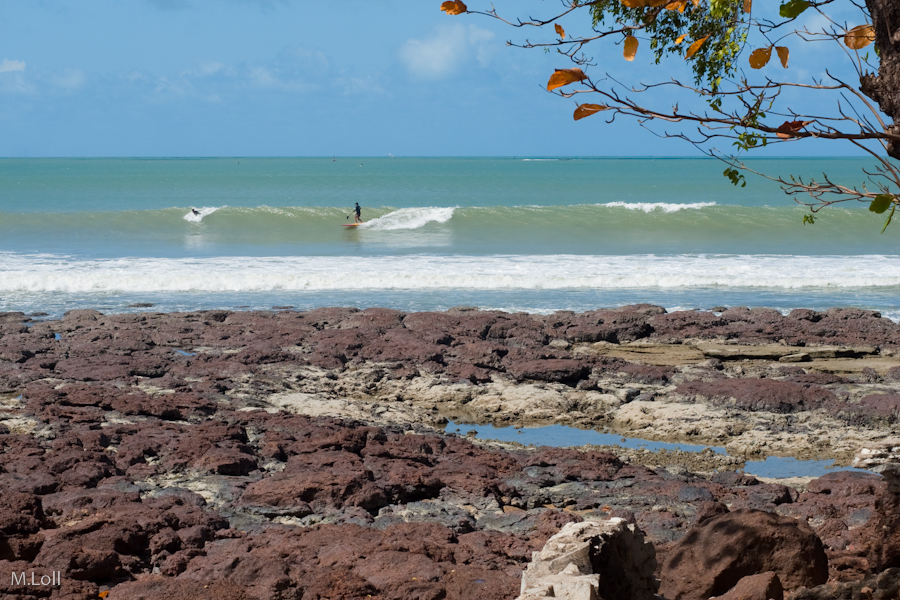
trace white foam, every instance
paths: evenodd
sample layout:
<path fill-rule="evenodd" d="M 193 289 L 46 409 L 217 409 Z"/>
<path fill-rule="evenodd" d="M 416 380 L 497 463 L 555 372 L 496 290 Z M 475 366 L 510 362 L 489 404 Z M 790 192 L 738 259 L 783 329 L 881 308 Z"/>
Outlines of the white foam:
<path fill-rule="evenodd" d="M 716 202 L 680 203 L 631 203 L 618 201 L 600 204 L 600 206 L 623 208 L 631 210 L 638 210 L 647 213 L 659 210 L 667 213 L 676 212 L 682 210 L 707 208 L 705 207 L 716 206 Z"/>
<path fill-rule="evenodd" d="M 449 221 L 457 207 L 416 207 L 414 208 L 403 208 L 366 222 L 359 227 L 379 231 L 416 229 L 433 222 L 442 223 Z"/>
<path fill-rule="evenodd" d="M 882 316 L 892 321 L 896 322 L 900 322 L 900 310 L 888 310 L 886 311 L 881 311 Z"/>
<path fill-rule="evenodd" d="M 190 291 L 220 292 L 356 290 L 430 290 L 453 289 L 488 290 L 534 290 L 579 289 L 583 290 L 711 288 L 812 289 L 884 288 L 900 286 L 900 261 L 897 256 L 766 256 L 762 255 L 596 256 L 554 255 L 530 256 L 458 256 L 408 255 L 347 258 L 339 256 L 185 258 L 181 259 L 129 258 L 102 260 L 78 260 L 62 256 L 0 253 L 0 292 L 59 292 L 64 293 Z"/>
<path fill-rule="evenodd" d="M 203 218 L 217 211 L 223 207 L 204 207 L 196 209 L 199 214 L 195 214 L 191 211 L 184 215 L 184 220 L 197 223 L 201 222 Z"/>

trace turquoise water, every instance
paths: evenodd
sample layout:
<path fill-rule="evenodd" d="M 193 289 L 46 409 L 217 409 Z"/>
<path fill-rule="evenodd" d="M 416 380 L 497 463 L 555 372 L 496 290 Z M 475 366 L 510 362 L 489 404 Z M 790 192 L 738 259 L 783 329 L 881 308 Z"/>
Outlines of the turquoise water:
<path fill-rule="evenodd" d="M 721 174 L 724 167 L 719 161 L 691 159 L 372 159 L 0 159 L 0 309 L 59 313 L 70 308 L 87 306 L 113 312 L 139 310 L 128 305 L 151 302 L 154 310 L 290 306 L 305 308 L 326 305 L 389 306 L 406 310 L 444 309 L 456 305 L 545 312 L 649 302 L 672 308 L 707 308 L 720 305 L 770 306 L 784 310 L 799 307 L 862 306 L 900 317 L 897 233 L 879 234 L 883 218 L 857 205 L 829 208 L 814 226 L 802 226 L 803 210 L 771 182 L 752 178 L 746 188 L 734 188 Z M 860 186 L 868 159 L 787 159 L 753 161 L 754 168 L 773 174 L 815 177 L 824 171 L 839 182 Z M 357 229 L 342 228 L 355 201 L 361 203 L 365 224 Z"/>

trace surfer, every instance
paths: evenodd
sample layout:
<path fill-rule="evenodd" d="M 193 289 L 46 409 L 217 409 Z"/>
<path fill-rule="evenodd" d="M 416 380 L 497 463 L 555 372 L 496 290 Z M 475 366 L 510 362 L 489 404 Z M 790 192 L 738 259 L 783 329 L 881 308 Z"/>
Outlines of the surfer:
<path fill-rule="evenodd" d="M 192 208 L 191 210 L 192 214 L 196 216 L 200 216 L 199 210 L 198 212 L 195 208 Z"/>
<path fill-rule="evenodd" d="M 357 202 L 354 209 L 355 215 L 355 222 L 358 223 L 362 223 L 361 218 L 361 208 Z"/>

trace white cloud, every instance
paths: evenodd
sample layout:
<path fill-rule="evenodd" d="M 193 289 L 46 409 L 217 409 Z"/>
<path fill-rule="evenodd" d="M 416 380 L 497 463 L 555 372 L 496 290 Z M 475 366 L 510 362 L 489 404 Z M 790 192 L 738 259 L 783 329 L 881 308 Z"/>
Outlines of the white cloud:
<path fill-rule="evenodd" d="M 85 75 L 80 69 L 72 68 L 68 68 L 61 74 L 52 79 L 53 84 L 61 88 L 71 91 L 79 89 L 85 85 L 86 79 Z"/>
<path fill-rule="evenodd" d="M 4 59 L 0 64 L 0 93 L 27 94 L 34 94 L 36 90 L 34 84 L 29 81 L 25 74 L 26 64 L 24 61 Z"/>
<path fill-rule="evenodd" d="M 9 72 L 25 71 L 26 63 L 23 61 L 4 59 L 0 65 L 0 73 Z"/>
<path fill-rule="evenodd" d="M 256 87 L 286 92 L 307 92 L 316 89 L 316 85 L 306 83 L 300 79 L 292 78 L 286 78 L 266 67 L 260 66 L 250 68 L 248 75 L 250 82 Z"/>
<path fill-rule="evenodd" d="M 213 75 L 223 70 L 225 66 L 222 63 L 213 61 L 200 61 L 200 73 L 206 76 Z"/>
<path fill-rule="evenodd" d="M 489 64 L 492 46 L 489 42 L 495 37 L 493 33 L 473 25 L 466 27 L 460 24 L 439 27 L 431 38 L 423 40 L 409 39 L 399 50 L 399 56 L 410 72 L 418 76 L 431 79 L 440 79 L 453 74 L 464 63 L 474 55 L 480 65 L 485 67 Z"/>

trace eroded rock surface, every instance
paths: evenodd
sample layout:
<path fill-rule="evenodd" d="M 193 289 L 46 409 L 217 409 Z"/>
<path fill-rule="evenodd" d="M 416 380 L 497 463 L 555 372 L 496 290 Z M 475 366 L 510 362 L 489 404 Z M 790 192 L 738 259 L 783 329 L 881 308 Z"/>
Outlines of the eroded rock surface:
<path fill-rule="evenodd" d="M 655 469 L 597 450 L 504 448 L 444 435 L 438 429 L 448 416 L 501 424 L 562 423 L 608 428 L 649 438 L 724 444 L 738 457 L 780 452 L 797 456 L 846 456 L 883 440 L 895 424 L 894 399 L 900 389 L 896 324 L 864 311 L 779 313 L 741 310 L 665 314 L 659 307 L 639 306 L 615 310 L 535 316 L 464 310 L 407 314 L 389 310 L 323 309 L 311 311 L 103 315 L 95 311 L 72 311 L 59 321 L 35 321 L 19 313 L 0 314 L 0 597 L 16 598 L 96 598 L 101 589 L 114 598 L 216 597 L 221 598 L 514 598 L 527 560 L 566 524 L 617 517 L 641 528 L 665 565 L 691 532 L 749 508 L 801 524 L 822 540 L 832 587 L 891 589 L 890 568 L 900 566 L 896 495 L 879 474 L 835 474 L 810 482 L 803 491 L 732 472 L 691 474 L 674 453 Z M 10 572 L 63 573 L 60 587 L 44 588 L 15 584 Z M 800 354 L 802 362 L 781 361 Z"/>

